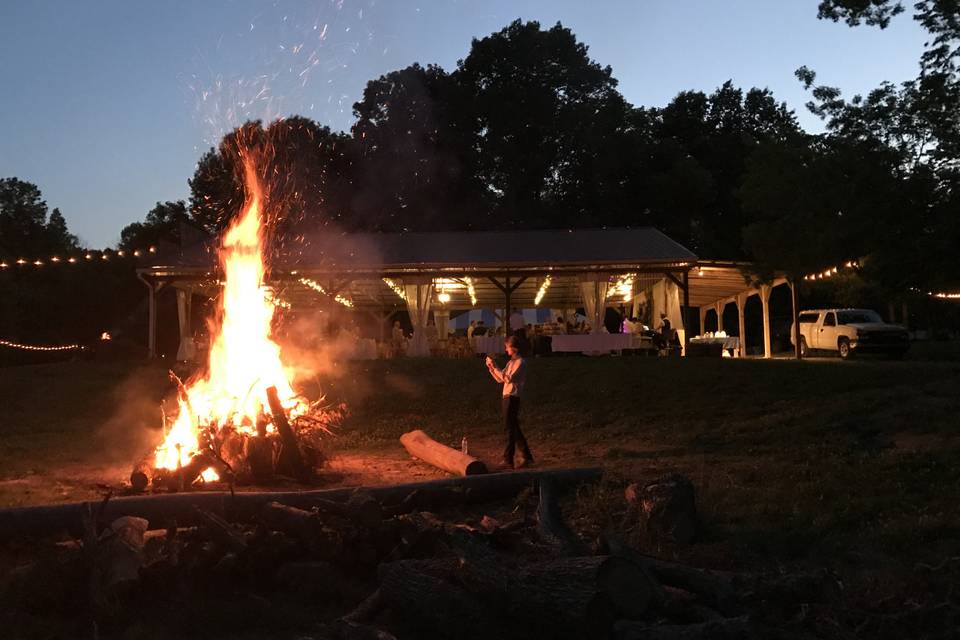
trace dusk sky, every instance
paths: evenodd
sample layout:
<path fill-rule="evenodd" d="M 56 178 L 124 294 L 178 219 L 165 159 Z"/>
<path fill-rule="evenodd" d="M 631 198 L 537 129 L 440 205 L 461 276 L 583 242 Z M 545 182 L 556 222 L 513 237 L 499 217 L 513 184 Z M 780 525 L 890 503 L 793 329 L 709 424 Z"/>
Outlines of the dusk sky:
<path fill-rule="evenodd" d="M 906 14 L 885 31 L 816 20 L 817 0 L 602 0 L 591 2 L 559 0 L 441 0 L 203 1 L 134 2 L 119 0 L 43 2 L 5 2 L 0 5 L 0 77 L 4 78 L 0 114 L 5 127 L 0 140 L 0 177 L 15 176 L 39 185 L 50 207 L 60 207 L 72 231 L 92 248 L 115 244 L 124 225 L 142 219 L 155 202 L 188 198 L 188 180 L 200 155 L 229 129 L 245 120 L 301 114 L 340 130 L 352 125 L 351 109 L 368 80 L 415 62 L 436 63 L 451 71 L 468 52 L 471 38 L 487 36 L 517 18 L 568 25 L 600 64 L 611 65 L 624 97 L 635 105 L 662 106 L 683 89 L 711 91 L 729 78 L 740 87 L 765 86 L 794 109 L 808 131 L 823 127 L 803 106 L 808 97 L 792 73 L 803 64 L 817 71 L 819 82 L 841 87 L 847 96 L 872 89 L 883 80 L 899 82 L 915 77 L 924 34 Z"/>

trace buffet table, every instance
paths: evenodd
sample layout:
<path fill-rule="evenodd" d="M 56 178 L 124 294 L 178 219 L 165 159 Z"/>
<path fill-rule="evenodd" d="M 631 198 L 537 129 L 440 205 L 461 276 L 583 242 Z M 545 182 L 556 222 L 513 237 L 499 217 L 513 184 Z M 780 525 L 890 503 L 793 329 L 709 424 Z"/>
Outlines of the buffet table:
<path fill-rule="evenodd" d="M 569 352 L 596 353 L 634 349 L 649 349 L 652 345 L 650 339 L 637 334 L 617 334 L 596 333 L 592 334 L 561 334 L 552 336 L 552 352 Z"/>
<path fill-rule="evenodd" d="M 505 352 L 504 341 L 504 336 L 474 336 L 471 340 L 474 352 L 480 354 L 497 354 Z"/>
<path fill-rule="evenodd" d="M 690 338 L 686 353 L 690 357 L 738 357 L 741 355 L 740 350 L 740 342 L 738 337 L 698 337 Z"/>

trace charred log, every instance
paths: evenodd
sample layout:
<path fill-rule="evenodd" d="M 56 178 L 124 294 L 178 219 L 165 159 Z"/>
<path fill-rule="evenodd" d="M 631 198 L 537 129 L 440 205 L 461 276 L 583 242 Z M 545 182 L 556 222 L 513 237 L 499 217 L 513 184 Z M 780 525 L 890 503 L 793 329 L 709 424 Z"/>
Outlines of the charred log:
<path fill-rule="evenodd" d="M 272 420 L 280 437 L 281 448 L 277 458 L 276 468 L 278 473 L 287 475 L 301 481 L 307 481 L 312 476 L 312 471 L 305 462 L 301 454 L 297 437 L 289 423 L 284 409 L 280 401 L 276 387 L 272 386 L 266 389 L 266 393 L 271 412 Z"/>

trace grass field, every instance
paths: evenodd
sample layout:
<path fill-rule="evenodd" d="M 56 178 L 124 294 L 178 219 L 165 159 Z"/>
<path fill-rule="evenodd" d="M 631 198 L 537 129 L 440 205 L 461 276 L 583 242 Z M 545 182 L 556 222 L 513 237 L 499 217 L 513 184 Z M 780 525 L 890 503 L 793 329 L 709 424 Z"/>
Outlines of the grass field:
<path fill-rule="evenodd" d="M 934 564 L 960 554 L 960 393 L 960 365 L 943 346 L 931 345 L 904 361 L 812 359 L 808 361 L 621 358 L 545 358 L 532 360 L 522 422 L 542 467 L 602 463 L 609 475 L 603 487 L 580 494 L 574 513 L 601 521 L 601 526 L 623 527 L 622 481 L 651 479 L 673 469 L 687 474 L 696 486 L 704 525 L 699 543 L 683 553 L 711 566 L 828 566 L 881 582 L 889 572 L 901 586 L 910 583 L 916 563 Z M 164 369 L 158 366 L 73 363 L 0 370 L 3 408 L 0 442 L 0 502 L 5 505 L 56 499 L 58 494 L 33 487 L 28 496 L 22 493 L 25 478 L 91 473 L 108 460 L 126 465 L 154 434 L 148 427 L 158 422 L 158 403 L 166 387 Z M 482 451 L 495 452 L 500 432 L 496 389 L 479 360 L 379 361 L 346 365 L 324 385 L 330 397 L 347 400 L 352 411 L 333 447 L 343 452 L 396 455 L 398 435 L 412 428 L 422 428 L 441 441 L 458 442 L 464 434 Z"/>

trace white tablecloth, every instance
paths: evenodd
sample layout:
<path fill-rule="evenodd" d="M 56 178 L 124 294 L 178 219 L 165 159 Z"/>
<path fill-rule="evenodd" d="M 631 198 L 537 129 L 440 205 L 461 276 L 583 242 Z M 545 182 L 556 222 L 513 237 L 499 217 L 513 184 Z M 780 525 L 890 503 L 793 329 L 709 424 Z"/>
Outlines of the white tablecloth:
<path fill-rule="evenodd" d="M 487 353 L 491 354 L 504 353 L 504 336 L 475 336 L 471 339 L 474 352 L 483 354 Z"/>
<path fill-rule="evenodd" d="M 726 337 L 714 337 L 710 338 L 696 337 L 690 339 L 690 344 L 721 344 L 723 351 L 727 351 L 738 355 L 742 355 L 740 352 L 740 344 L 739 337 L 733 336 L 728 336 Z"/>
<path fill-rule="evenodd" d="M 603 352 L 645 348 L 649 346 L 649 341 L 644 341 L 641 336 L 634 334 L 619 334 L 598 333 L 594 334 L 562 334 L 552 336 L 552 352 Z"/>

